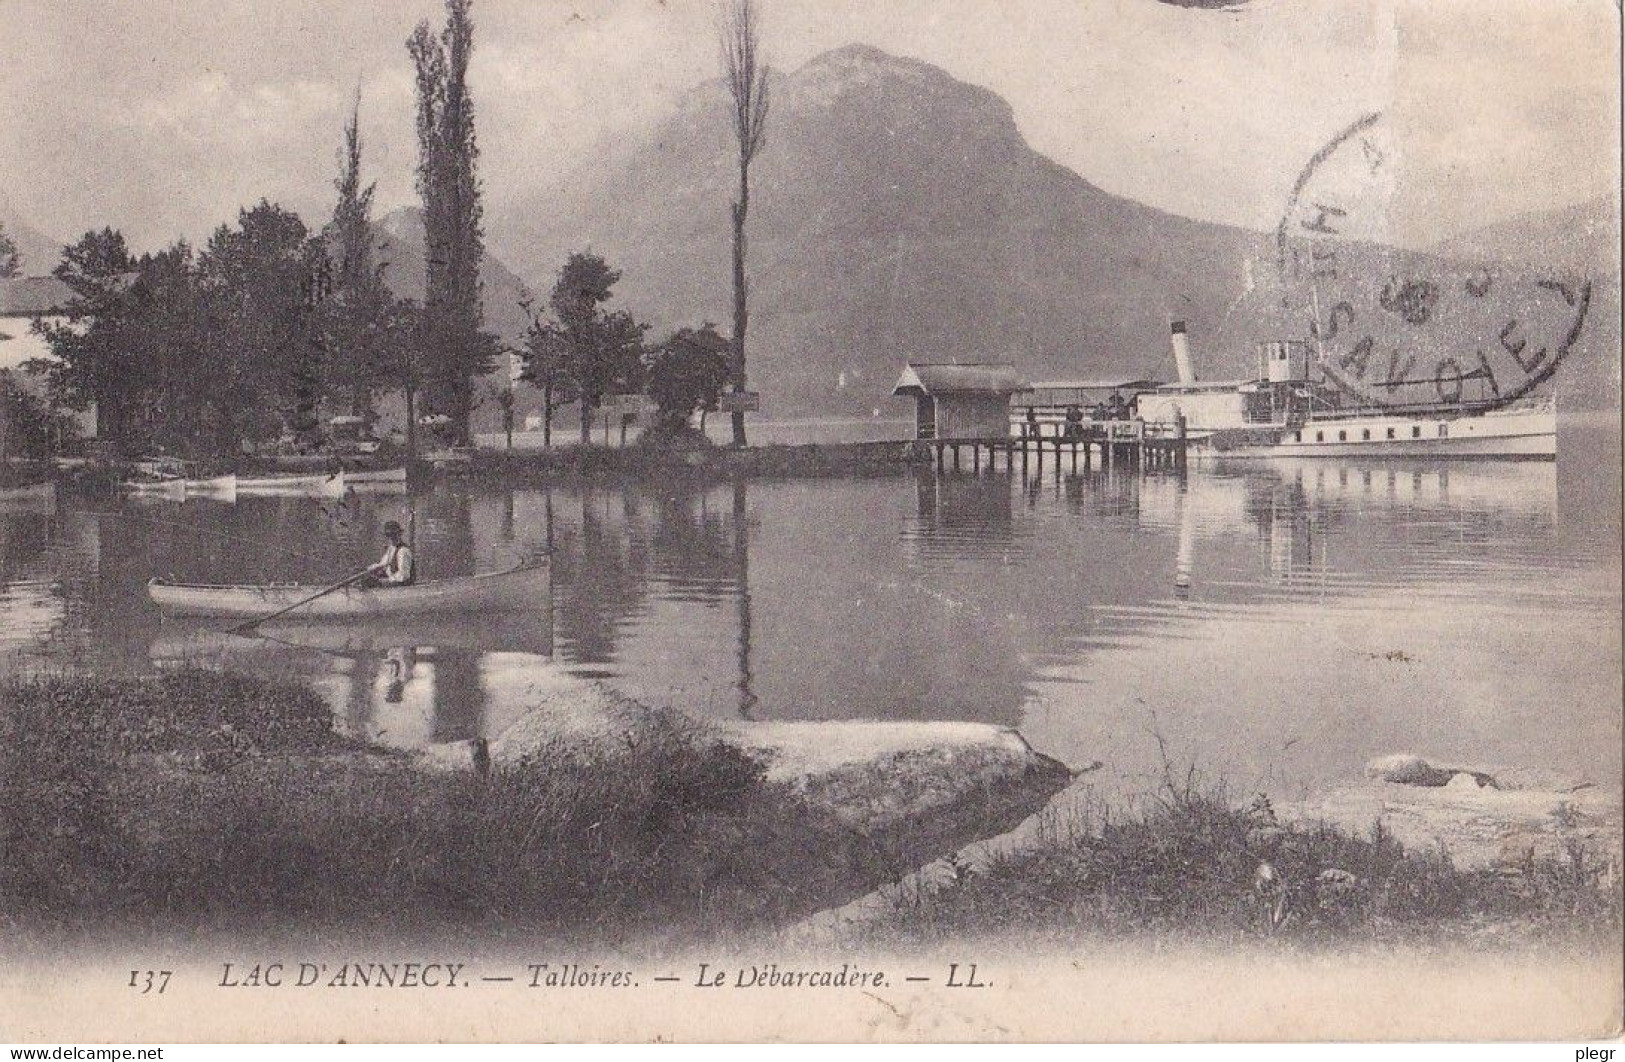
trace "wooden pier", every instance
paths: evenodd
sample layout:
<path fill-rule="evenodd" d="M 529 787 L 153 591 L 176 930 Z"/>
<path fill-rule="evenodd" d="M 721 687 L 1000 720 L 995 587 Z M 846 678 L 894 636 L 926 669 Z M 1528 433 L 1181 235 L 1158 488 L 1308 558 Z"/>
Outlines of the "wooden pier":
<path fill-rule="evenodd" d="M 979 438 L 965 437 L 920 439 L 916 444 L 932 453 L 937 470 L 982 472 L 984 460 L 988 471 L 998 471 L 1001 463 L 1005 472 L 1041 473 L 1047 465 L 1057 471 L 1084 472 L 1092 470 L 1185 471 L 1188 441 L 1182 420 L 1166 431 L 1155 430 L 1139 420 L 1052 426 L 1061 430 L 1046 434 L 1041 429 L 1052 425 L 1037 425 L 1038 432 Z"/>

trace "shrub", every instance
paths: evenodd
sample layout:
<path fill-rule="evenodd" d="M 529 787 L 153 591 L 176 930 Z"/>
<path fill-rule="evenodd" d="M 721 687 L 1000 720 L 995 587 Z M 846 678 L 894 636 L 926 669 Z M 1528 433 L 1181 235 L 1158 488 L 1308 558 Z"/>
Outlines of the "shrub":
<path fill-rule="evenodd" d="M 1368 840 L 1328 826 L 1281 826 L 1263 797 L 1240 809 L 1216 794 L 1188 789 L 1163 797 L 1135 814 L 1115 815 L 1106 810 L 1052 829 L 1040 844 L 997 859 L 980 874 L 960 876 L 950 888 L 908 895 L 877 932 L 910 940 L 935 940 L 1015 925 L 1038 932 L 1075 931 L 1108 935 L 1166 933 L 1202 937 L 1284 936 L 1295 940 L 1380 939 L 1471 934 L 1487 927 L 1547 935 L 1617 933 L 1620 923 L 1620 888 L 1604 861 L 1581 851 L 1561 866 L 1531 864 L 1519 875 L 1457 869 L 1443 851 L 1407 852 L 1379 828 Z"/>

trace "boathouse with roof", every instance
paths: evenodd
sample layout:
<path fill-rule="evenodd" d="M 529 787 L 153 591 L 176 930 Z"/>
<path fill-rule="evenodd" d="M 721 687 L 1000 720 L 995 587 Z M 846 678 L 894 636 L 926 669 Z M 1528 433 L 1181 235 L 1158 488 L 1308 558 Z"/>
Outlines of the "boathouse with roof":
<path fill-rule="evenodd" d="M 971 364 L 927 364 L 907 363 L 893 391 L 893 396 L 914 398 L 916 402 L 916 439 L 1005 439 L 1010 433 L 1010 409 L 1013 396 L 1030 390 L 1031 386 L 1020 372 L 1010 365 L 993 363 Z"/>

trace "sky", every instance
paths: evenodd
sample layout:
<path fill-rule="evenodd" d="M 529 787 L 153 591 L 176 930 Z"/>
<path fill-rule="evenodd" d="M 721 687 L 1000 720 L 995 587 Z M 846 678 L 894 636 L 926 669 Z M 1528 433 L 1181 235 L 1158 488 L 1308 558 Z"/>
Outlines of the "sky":
<path fill-rule="evenodd" d="M 760 0 L 767 57 L 786 71 L 829 49 L 857 41 L 928 62 L 1006 97 L 1029 144 L 1106 189 L 1181 215 L 1268 230 L 1277 222 L 1298 173 L 1322 143 L 1365 112 L 1384 111 L 1396 129 L 1405 162 L 1398 198 L 1408 242 L 1421 245 L 1512 215 L 1566 206 L 1608 193 L 1619 185 L 1619 11 L 1612 0 L 1253 0 L 1227 12 L 1137 0 Z M 144 250 L 182 236 L 199 241 L 241 206 L 267 197 L 318 221 L 330 215 L 342 122 L 359 88 L 368 177 L 377 181 L 380 211 L 414 202 L 413 94 L 404 42 L 419 18 L 440 19 L 438 0 L 0 0 L 0 206 L 59 240 L 111 223 Z M 475 0 L 476 54 L 471 76 L 490 214 L 570 171 L 607 138 L 631 135 L 669 112 L 682 92 L 718 73 L 714 0 Z"/>

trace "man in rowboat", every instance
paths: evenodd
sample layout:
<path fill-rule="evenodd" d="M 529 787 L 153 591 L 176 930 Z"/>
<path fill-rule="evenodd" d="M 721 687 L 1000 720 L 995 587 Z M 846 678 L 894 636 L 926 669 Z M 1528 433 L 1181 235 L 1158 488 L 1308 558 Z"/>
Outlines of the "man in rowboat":
<path fill-rule="evenodd" d="M 398 522 L 392 520 L 385 523 L 382 530 L 388 544 L 380 561 L 371 568 L 363 585 L 374 587 L 407 586 L 415 582 L 415 561 L 411 550 L 405 543 L 403 528 Z"/>

